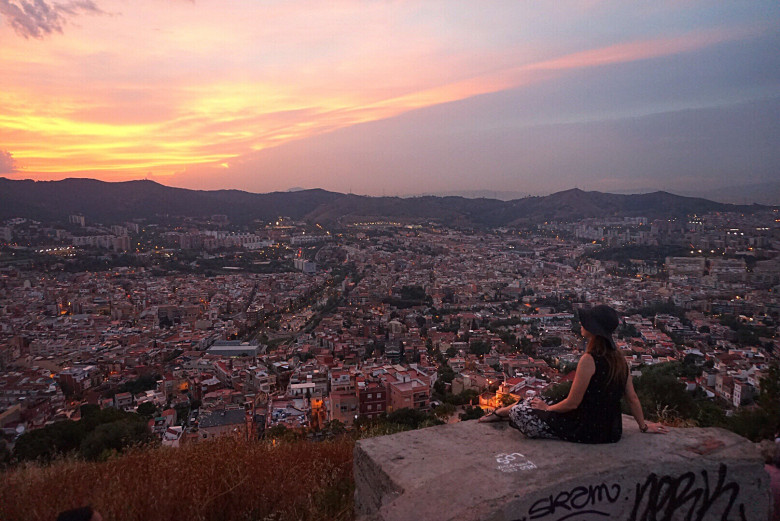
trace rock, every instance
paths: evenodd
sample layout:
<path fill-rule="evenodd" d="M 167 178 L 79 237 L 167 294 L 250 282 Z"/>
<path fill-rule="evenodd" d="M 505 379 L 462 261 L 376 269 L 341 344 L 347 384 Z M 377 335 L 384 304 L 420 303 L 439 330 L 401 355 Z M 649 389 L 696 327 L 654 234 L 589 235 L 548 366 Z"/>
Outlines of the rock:
<path fill-rule="evenodd" d="M 632 418 L 625 415 L 623 440 L 615 444 L 587 445 L 548 440 L 528 440 L 506 423 L 463 422 L 358 441 L 354 456 L 356 512 L 360 521 L 477 521 L 539 521 L 618 520 L 639 521 L 662 520 L 769 520 L 771 515 L 770 481 L 756 446 L 740 436 L 721 429 L 670 429 L 669 435 L 640 434 Z"/>
<path fill-rule="evenodd" d="M 765 463 L 772 464 L 780 463 L 780 445 L 772 440 L 763 440 L 758 443 L 758 449 L 762 455 L 764 459 Z"/>

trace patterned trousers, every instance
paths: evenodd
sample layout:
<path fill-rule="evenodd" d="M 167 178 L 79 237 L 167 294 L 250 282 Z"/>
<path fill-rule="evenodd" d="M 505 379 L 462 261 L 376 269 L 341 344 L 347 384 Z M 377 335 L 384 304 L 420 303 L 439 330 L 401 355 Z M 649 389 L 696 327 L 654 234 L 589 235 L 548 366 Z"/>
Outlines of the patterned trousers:
<path fill-rule="evenodd" d="M 543 411 L 531 408 L 530 399 L 526 399 L 520 401 L 511 408 L 509 413 L 510 425 L 518 430 L 529 438 L 534 438 L 557 439 L 558 437 L 554 435 L 548 424 L 540 415 Z"/>

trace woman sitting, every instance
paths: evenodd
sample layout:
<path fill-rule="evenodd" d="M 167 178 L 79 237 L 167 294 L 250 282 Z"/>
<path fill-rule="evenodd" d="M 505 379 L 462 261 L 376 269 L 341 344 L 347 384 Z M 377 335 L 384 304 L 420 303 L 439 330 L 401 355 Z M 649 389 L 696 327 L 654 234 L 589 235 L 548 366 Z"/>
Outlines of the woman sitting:
<path fill-rule="evenodd" d="M 645 422 L 641 406 L 628 371 L 628 363 L 615 345 L 612 334 L 619 324 L 618 314 L 612 307 L 600 305 L 590 309 L 579 309 L 581 333 L 587 340 L 586 353 L 580 358 L 569 394 L 565 399 L 552 405 L 539 398 L 521 401 L 513 405 L 497 409 L 478 421 L 485 422 L 498 421 L 508 418 L 511 425 L 530 438 L 550 438 L 582 443 L 613 443 L 618 441 L 622 434 L 622 418 L 620 400 L 624 395 L 641 432 L 666 433 L 666 428 L 659 423 Z"/>

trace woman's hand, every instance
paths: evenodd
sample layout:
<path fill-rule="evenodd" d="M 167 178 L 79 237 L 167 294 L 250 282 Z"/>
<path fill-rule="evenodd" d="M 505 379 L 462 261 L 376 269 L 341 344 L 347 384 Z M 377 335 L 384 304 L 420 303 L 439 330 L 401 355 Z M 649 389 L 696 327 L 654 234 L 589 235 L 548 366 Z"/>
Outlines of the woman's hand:
<path fill-rule="evenodd" d="M 667 434 L 668 430 L 665 426 L 659 423 L 653 422 L 645 422 L 646 427 L 647 425 L 647 430 L 643 431 L 643 432 L 651 434 Z"/>
<path fill-rule="evenodd" d="M 546 410 L 548 410 L 548 404 L 543 400 L 539 398 L 534 398 L 531 400 L 531 404 L 532 408 L 545 411 Z"/>

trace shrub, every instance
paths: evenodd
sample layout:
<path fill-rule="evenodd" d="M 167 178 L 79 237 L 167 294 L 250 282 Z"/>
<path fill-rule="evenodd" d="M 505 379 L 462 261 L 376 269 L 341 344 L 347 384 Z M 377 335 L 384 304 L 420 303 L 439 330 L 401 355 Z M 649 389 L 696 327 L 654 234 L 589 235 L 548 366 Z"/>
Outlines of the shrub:
<path fill-rule="evenodd" d="M 478 406 L 475 407 L 467 406 L 464 412 L 459 415 L 461 421 L 466 421 L 480 418 L 485 414 L 484 410 Z"/>
<path fill-rule="evenodd" d="M 99 425 L 85 437 L 81 444 L 80 453 L 86 459 L 90 460 L 105 459 L 108 455 L 120 452 L 128 446 L 147 444 L 154 440 L 146 424 L 138 421 L 121 420 L 114 422 Z"/>

